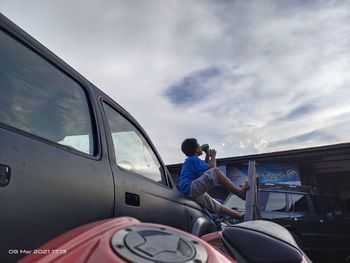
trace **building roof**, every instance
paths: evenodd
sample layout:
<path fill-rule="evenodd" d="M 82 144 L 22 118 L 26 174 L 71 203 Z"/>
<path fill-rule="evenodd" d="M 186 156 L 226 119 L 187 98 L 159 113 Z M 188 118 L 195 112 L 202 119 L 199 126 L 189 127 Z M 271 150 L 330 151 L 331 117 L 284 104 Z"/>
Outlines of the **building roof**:
<path fill-rule="evenodd" d="M 279 162 L 302 163 L 329 162 L 330 161 L 346 161 L 350 162 L 350 143 L 342 143 L 338 144 L 305 148 L 282 151 L 273 152 L 267 153 L 255 154 L 243 156 L 239 156 L 223 158 L 217 158 L 217 164 L 244 163 L 250 160 L 262 161 L 267 162 Z M 177 168 L 183 164 L 170 164 L 167 168 Z"/>

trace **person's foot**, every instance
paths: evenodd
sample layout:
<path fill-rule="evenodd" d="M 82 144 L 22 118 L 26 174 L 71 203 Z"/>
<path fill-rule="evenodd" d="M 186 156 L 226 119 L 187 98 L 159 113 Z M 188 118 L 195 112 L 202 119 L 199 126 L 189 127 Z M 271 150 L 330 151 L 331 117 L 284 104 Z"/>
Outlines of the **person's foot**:
<path fill-rule="evenodd" d="M 236 212 L 232 215 L 231 216 L 231 217 L 241 220 L 245 219 L 244 218 L 245 213 L 243 212 L 234 211 Z"/>
<path fill-rule="evenodd" d="M 238 195 L 242 200 L 246 200 L 246 192 L 250 187 L 249 182 L 247 181 L 245 181 L 242 186 L 240 190 L 240 194 Z"/>

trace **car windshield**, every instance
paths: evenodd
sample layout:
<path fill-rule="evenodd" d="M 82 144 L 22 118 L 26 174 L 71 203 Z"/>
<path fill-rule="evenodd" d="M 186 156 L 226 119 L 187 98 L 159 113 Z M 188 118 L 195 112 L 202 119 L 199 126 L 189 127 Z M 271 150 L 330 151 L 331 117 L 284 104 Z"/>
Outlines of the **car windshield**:
<path fill-rule="evenodd" d="M 238 196 L 231 194 L 225 201 L 223 205 L 230 208 L 234 210 L 243 211 L 245 210 L 245 201 L 239 198 Z"/>

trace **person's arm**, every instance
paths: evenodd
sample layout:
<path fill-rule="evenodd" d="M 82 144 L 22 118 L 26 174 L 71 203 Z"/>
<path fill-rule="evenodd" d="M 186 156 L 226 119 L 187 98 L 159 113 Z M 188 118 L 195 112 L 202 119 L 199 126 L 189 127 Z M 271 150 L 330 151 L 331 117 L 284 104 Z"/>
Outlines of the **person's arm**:
<path fill-rule="evenodd" d="M 216 167 L 216 150 L 214 149 L 209 149 L 208 152 L 209 158 L 210 156 L 209 160 L 208 165 L 209 163 L 210 168 Z"/>
<path fill-rule="evenodd" d="M 209 154 L 208 150 L 204 153 L 206 154 L 205 158 L 205 162 L 209 164 L 210 157 Z"/>

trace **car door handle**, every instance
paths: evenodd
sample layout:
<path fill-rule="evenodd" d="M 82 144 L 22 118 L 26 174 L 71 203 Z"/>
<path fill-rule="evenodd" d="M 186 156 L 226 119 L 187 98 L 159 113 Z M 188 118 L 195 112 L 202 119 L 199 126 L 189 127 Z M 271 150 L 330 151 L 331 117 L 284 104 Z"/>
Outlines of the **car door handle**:
<path fill-rule="evenodd" d="M 9 166 L 2 164 L 0 164 L 0 187 L 4 187 L 8 185 L 10 181 L 11 174 L 11 170 Z"/>
<path fill-rule="evenodd" d="M 137 194 L 126 192 L 125 195 L 125 203 L 128 205 L 135 206 L 139 207 L 140 205 L 140 198 L 138 194 Z"/>

